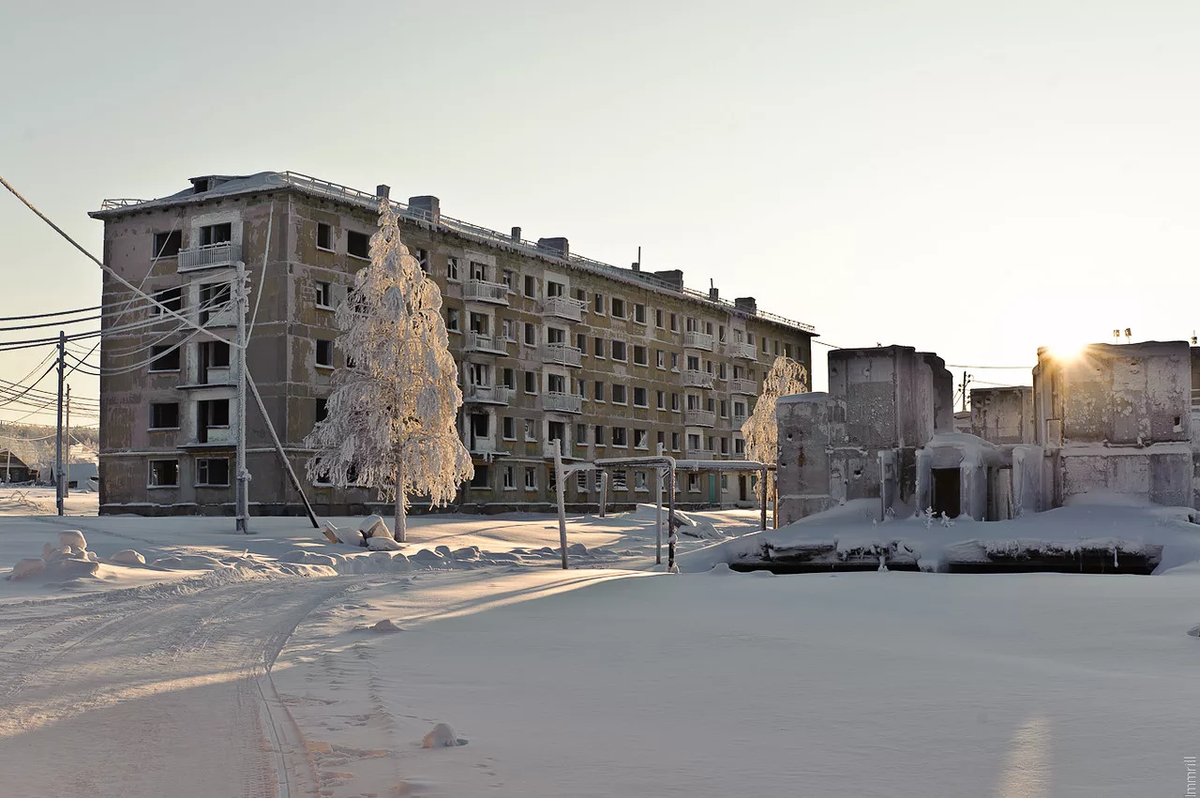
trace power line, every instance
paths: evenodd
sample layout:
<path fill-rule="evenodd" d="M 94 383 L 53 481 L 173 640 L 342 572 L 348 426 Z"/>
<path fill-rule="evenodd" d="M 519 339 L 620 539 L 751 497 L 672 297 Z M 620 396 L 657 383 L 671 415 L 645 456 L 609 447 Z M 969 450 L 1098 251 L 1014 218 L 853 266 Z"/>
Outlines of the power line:
<path fill-rule="evenodd" d="M 9 183 L 1 176 L 0 182 L 4 187 L 62 237 L 83 254 L 95 263 L 105 272 L 129 289 L 149 300 L 163 312 L 172 316 L 188 325 L 197 329 L 203 329 L 200 325 L 169 308 L 164 304 L 135 286 L 113 269 L 107 266 L 82 246 L 25 198 Z"/>
<path fill-rule="evenodd" d="M 0 322 L 24 321 L 25 320 L 47 318 L 60 316 L 73 315 L 79 313 L 90 312 L 103 309 L 104 305 L 70 310 L 20 316 L 0 317 Z"/>

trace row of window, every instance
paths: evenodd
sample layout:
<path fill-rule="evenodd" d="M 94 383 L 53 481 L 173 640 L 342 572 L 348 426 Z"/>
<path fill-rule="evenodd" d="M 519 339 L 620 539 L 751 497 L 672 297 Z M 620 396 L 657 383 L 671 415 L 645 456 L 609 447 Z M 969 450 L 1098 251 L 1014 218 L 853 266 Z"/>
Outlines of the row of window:
<path fill-rule="evenodd" d="M 195 478 L 194 485 L 198 487 L 229 487 L 230 466 L 228 458 L 197 458 L 195 462 Z M 148 488 L 174 488 L 180 486 L 180 468 L 179 461 L 175 459 L 158 459 L 148 461 Z"/>
<path fill-rule="evenodd" d="M 557 490 L 555 470 L 552 466 L 526 466 L 477 464 L 469 487 L 476 490 L 492 490 L 493 468 L 500 473 L 500 489 L 508 491 L 518 491 L 517 478 L 520 474 L 523 478 L 521 487 L 526 491 L 535 492 L 539 487 L 539 475 L 544 473 L 547 490 L 552 492 Z M 600 477 L 585 471 L 577 472 L 575 480 L 577 493 L 599 492 Z M 702 491 L 701 473 L 687 472 L 676 485 L 676 493 L 684 492 L 698 493 Z M 616 469 L 611 472 L 609 489 L 615 493 L 628 492 L 630 488 L 627 470 Z M 649 492 L 651 488 L 651 472 L 646 470 L 634 470 L 632 488 L 636 492 Z M 722 492 L 729 490 L 728 474 L 720 474 L 720 487 Z"/>
<path fill-rule="evenodd" d="M 609 445 L 620 448 L 629 448 L 631 436 L 634 449 L 649 449 L 649 430 L 638 428 L 613 427 L 607 428 L 603 425 L 591 425 L 591 436 L 588 424 L 578 422 L 575 426 L 575 446 L 586 447 L 591 443 L 598 447 Z M 744 454 L 744 439 L 721 436 L 703 436 L 697 433 L 689 433 L 687 437 L 687 449 L 695 451 L 703 450 L 728 455 L 731 451 L 736 454 Z M 656 435 L 656 443 L 663 445 L 664 450 L 681 451 L 681 432 L 670 432 L 670 447 L 667 446 L 667 432 L 659 431 Z M 517 423 L 520 419 L 507 416 L 501 418 L 502 438 L 507 441 L 517 441 Z M 523 419 L 524 442 L 536 442 L 538 438 L 538 421 L 533 419 Z M 548 425 L 548 436 L 550 441 L 566 439 L 566 427 L 564 423 L 551 421 Z M 473 435 L 488 436 L 487 425 L 478 425 L 472 420 L 471 431 Z"/>

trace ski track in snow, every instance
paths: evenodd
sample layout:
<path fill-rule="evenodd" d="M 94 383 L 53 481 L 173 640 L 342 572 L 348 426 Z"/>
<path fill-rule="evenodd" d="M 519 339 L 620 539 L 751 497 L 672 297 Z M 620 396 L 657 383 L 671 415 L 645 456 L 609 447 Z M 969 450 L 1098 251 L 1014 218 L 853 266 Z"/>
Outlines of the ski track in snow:
<path fill-rule="evenodd" d="M 171 796 L 293 796 L 317 794 L 313 771 L 298 730 L 275 693 L 268 669 L 295 627 L 319 604 L 371 580 L 344 577 L 336 579 L 287 578 L 235 582 L 209 587 L 165 585 L 156 588 L 7 605 L 0 618 L 0 743 L 0 792 L 10 798 L 32 798 L 51 795 L 133 798 L 164 795 L 164 784 Z"/>

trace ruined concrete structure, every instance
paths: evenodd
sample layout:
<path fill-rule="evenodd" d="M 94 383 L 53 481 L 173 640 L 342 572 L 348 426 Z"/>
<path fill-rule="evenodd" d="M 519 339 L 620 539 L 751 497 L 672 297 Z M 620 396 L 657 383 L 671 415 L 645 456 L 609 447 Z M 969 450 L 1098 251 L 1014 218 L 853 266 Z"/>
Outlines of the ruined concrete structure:
<path fill-rule="evenodd" d="M 554 497 L 548 443 L 558 439 L 568 460 L 654 453 L 660 442 L 668 454 L 693 459 L 743 458 L 740 426 L 752 410 L 763 376 L 779 354 L 810 364 L 813 327 L 759 310 L 753 298 L 724 301 L 715 288 L 705 293 L 685 289 L 680 270 L 649 273 L 602 264 L 573 254 L 565 237 L 523 240 L 519 227 L 502 234 L 443 215 L 437 196 L 418 196 L 397 204 L 403 240 L 442 291 L 452 351 L 460 365 L 465 404 L 460 419 L 461 437 L 474 456 L 476 479 L 461 490 L 459 508 L 493 511 L 550 507 Z M 191 188 L 160 200 L 108 200 L 92 216 L 105 222 L 104 259 L 108 266 L 170 307 L 231 341 L 235 319 L 228 302 L 235 264 L 247 264 L 255 319 L 247 363 L 292 465 L 303 478 L 307 452 L 301 443 L 323 413 L 339 361 L 333 312 L 366 259 L 385 187 L 367 193 L 293 173 L 266 172 L 245 177 L 209 176 L 193 179 Z M 107 336 L 101 355 L 101 513 L 231 513 L 236 365 L 227 344 L 190 331 L 136 299 L 126 313 L 105 315 L 105 328 L 144 322 L 144 327 Z M 294 513 L 300 506 L 271 445 L 268 433 L 252 400 L 247 416 L 251 512 Z M 680 505 L 721 505 L 754 500 L 749 478 L 696 472 L 680 479 Z M 373 490 L 314 485 L 307 488 L 317 510 L 325 514 L 362 513 L 376 500 Z M 616 473 L 609 490 L 618 503 L 649 500 L 652 481 L 644 470 Z M 567 485 L 567 500 L 574 505 L 596 502 L 599 480 L 584 473 Z M 108 307 L 134 298 L 129 290 L 106 274 L 102 299 Z"/>
<path fill-rule="evenodd" d="M 884 510 L 895 503 L 909 501 L 916 487 L 916 452 L 937 433 L 951 430 L 953 419 L 953 379 L 941 358 L 902 345 L 875 348 L 834 350 L 829 353 L 829 392 L 781 398 L 777 410 L 780 446 L 778 469 L 781 523 L 809 515 L 851 499 L 881 497 Z"/>
<path fill-rule="evenodd" d="M 1038 350 L 1038 365 L 1033 369 L 1036 444 L 1044 448 L 1047 460 L 1044 493 L 1051 506 L 1057 506 L 1074 494 L 1102 491 L 1124 494 L 1166 505 L 1195 507 L 1191 404 L 1193 373 L 1191 349 L 1186 341 L 1118 345 L 1092 344 L 1066 357 L 1044 348 Z"/>
<path fill-rule="evenodd" d="M 927 356 L 900 347 L 835 352 L 830 355 L 830 393 L 782 398 L 779 411 L 781 520 L 795 520 L 851 498 L 879 498 L 879 516 L 903 503 L 906 512 L 928 509 L 953 517 L 963 514 L 979 520 L 998 520 L 1060 506 L 1073 495 L 1102 491 L 1171 506 L 1200 506 L 1200 485 L 1195 482 L 1200 441 L 1194 440 L 1193 397 L 1200 397 L 1200 351 L 1183 342 L 1150 342 L 1124 345 L 1094 344 L 1066 355 L 1040 348 L 1032 385 L 971 390 L 971 434 L 951 430 L 937 401 L 930 403 L 930 378 L 910 364 Z M 891 380 L 894 391 L 874 380 Z M 948 386 L 932 395 L 948 396 Z"/>

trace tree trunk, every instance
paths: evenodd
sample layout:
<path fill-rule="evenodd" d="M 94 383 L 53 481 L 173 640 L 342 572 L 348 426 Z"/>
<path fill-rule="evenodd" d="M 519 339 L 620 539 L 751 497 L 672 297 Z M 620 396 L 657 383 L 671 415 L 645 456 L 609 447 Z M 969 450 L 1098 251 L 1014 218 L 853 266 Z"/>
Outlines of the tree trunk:
<path fill-rule="evenodd" d="M 397 542 L 406 542 L 406 518 L 404 496 L 402 485 L 403 482 L 402 465 L 398 463 L 396 471 L 394 537 Z"/>

